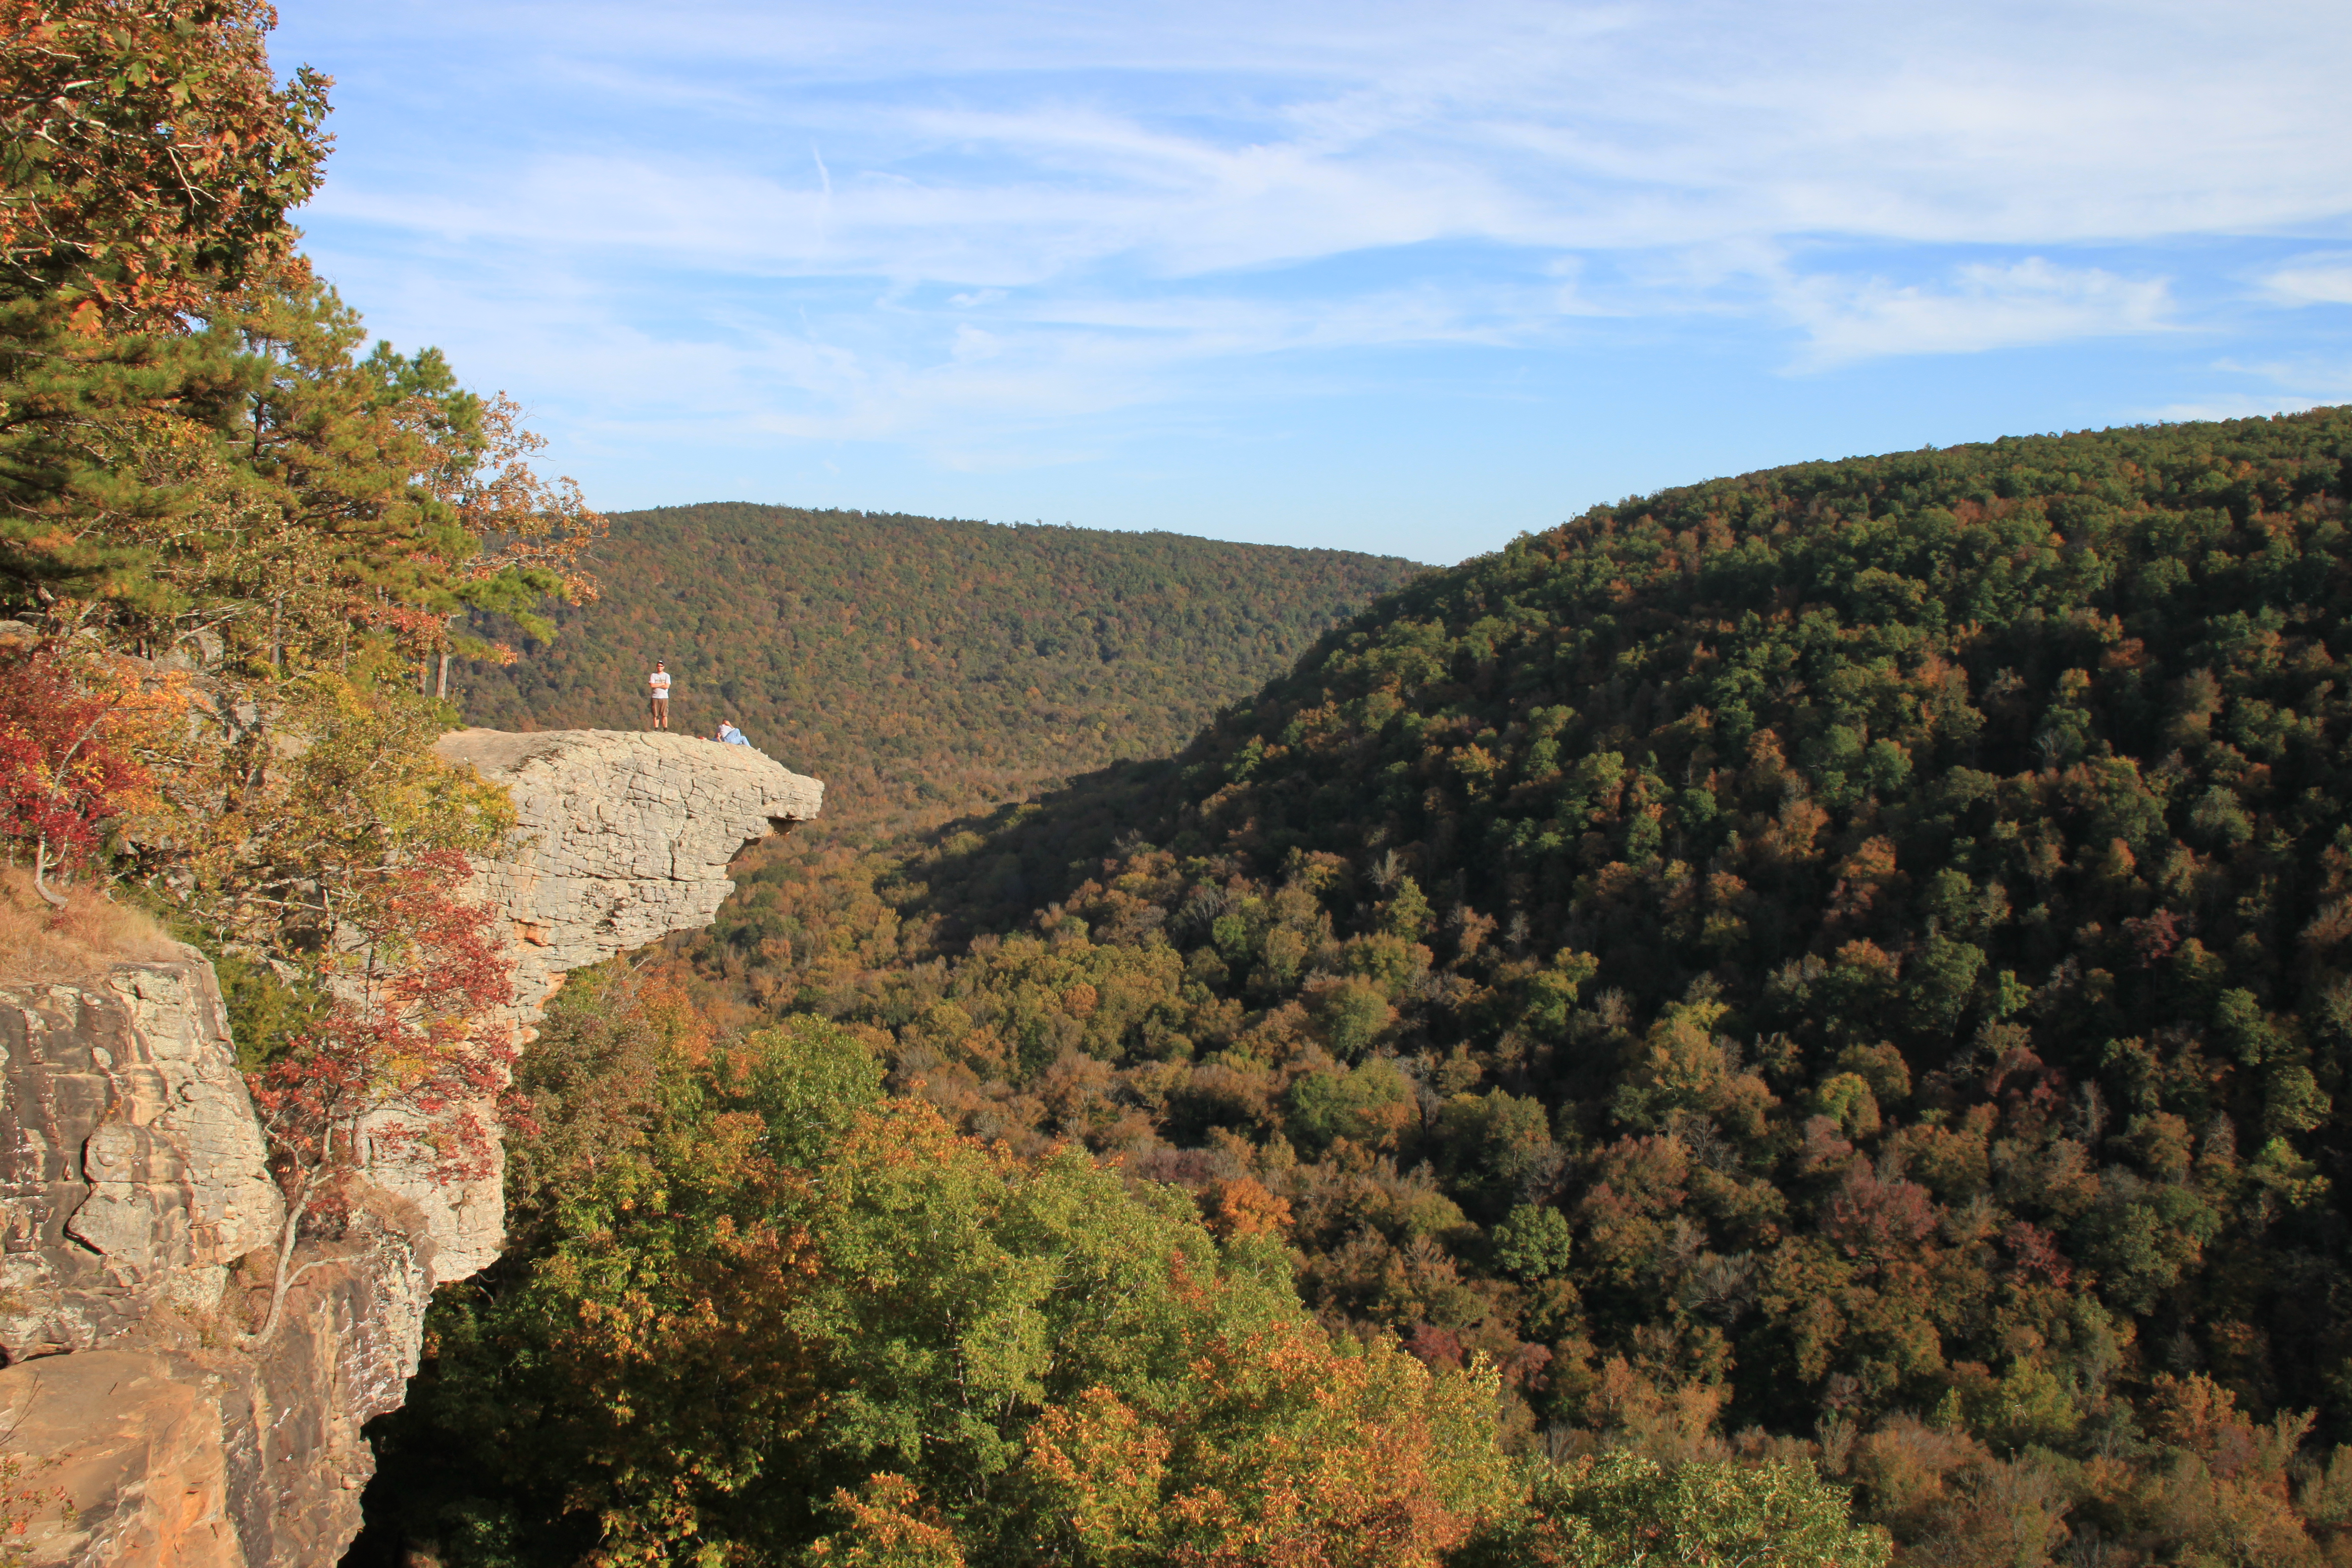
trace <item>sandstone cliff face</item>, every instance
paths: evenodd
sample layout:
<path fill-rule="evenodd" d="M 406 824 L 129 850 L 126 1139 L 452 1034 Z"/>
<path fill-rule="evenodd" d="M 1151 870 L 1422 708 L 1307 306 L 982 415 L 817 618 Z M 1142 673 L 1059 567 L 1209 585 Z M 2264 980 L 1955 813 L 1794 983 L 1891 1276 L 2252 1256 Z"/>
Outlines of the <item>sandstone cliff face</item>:
<path fill-rule="evenodd" d="M 121 965 L 79 982 L 0 988 L 5 1100 L 0 1106 L 0 1194 L 7 1218 L 0 1267 L 0 1402 L 16 1452 L 57 1459 L 39 1484 L 65 1487 L 77 1507 L 73 1519 L 44 1518 L 30 1539 L 32 1563 L 236 1564 L 332 1562 L 357 1526 L 357 1489 L 371 1468 L 360 1426 L 397 1405 L 414 1364 L 432 1271 L 432 1245 L 424 1216 L 389 1194 L 368 1192 L 334 1244 L 311 1244 L 282 1330 L 252 1352 L 235 1349 L 244 1321 L 231 1266 L 276 1239 L 284 1214 L 209 964 L 191 949 L 179 961 Z"/>
<path fill-rule="evenodd" d="M 17 1422 L 11 1450 L 57 1460 L 37 1480 L 69 1490 L 76 1517 L 41 1519 L 27 1540 L 30 1563 L 240 1568 L 335 1563 L 359 1527 L 359 1495 L 373 1466 L 360 1428 L 398 1404 L 416 1363 L 424 1308 L 434 1287 L 485 1267 L 501 1245 L 502 1208 L 496 1179 L 452 1193 L 395 1165 L 377 1165 L 336 1237 L 305 1241 L 284 1323 L 266 1345 L 240 1348 L 247 1289 L 267 1284 L 265 1268 L 234 1267 L 274 1238 L 283 1214 L 209 966 L 192 952 L 173 963 L 125 964 L 71 984 L 0 988 L 0 1426 Z M 524 736 L 470 730 L 444 738 L 440 754 L 509 786 L 520 821 L 506 855 L 477 866 L 478 889 L 507 915 L 520 999 L 509 1024 L 526 1034 L 564 972 L 707 922 L 730 891 L 725 866 L 746 843 L 817 815 L 823 786 L 754 752 L 678 736 L 582 731 Z"/>
<path fill-rule="evenodd" d="M 209 965 L 191 949 L 181 962 L 123 967 L 102 980 L 0 990 L 0 1048 L 5 1051 L 5 1102 L 0 1105 L 0 1194 L 7 1220 L 0 1259 L 0 1350 L 12 1363 L 34 1355 L 86 1349 L 134 1327 L 165 1303 L 203 1310 L 218 1303 L 228 1264 L 275 1237 L 283 1214 Z"/>

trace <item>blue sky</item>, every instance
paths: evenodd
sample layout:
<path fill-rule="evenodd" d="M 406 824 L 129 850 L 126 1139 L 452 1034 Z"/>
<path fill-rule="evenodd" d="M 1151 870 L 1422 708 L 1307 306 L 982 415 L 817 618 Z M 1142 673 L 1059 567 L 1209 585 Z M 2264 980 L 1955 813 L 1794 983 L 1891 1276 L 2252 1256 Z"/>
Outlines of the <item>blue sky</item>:
<path fill-rule="evenodd" d="M 469 384 L 520 398 L 561 469 L 606 509 L 727 499 L 1140 529 L 1458 560 L 1629 492 L 1790 461 L 2055 429 L 2289 410 L 2352 398 L 2352 5 L 2324 3 L 1771 4 L 1266 3 L 646 4 L 285 0 L 272 56 L 337 78 L 330 184 L 301 217 L 314 258 L 382 336 L 446 349 Z"/>

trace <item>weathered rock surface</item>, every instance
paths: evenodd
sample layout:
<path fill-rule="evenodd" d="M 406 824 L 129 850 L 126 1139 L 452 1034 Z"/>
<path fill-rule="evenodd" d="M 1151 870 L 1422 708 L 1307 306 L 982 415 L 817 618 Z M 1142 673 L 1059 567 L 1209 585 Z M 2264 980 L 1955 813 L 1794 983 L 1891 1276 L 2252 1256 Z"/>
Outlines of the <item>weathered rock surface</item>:
<path fill-rule="evenodd" d="M 470 765 L 509 790 L 520 818 L 510 850 L 480 868 L 484 892 L 508 910 L 511 922 L 526 1027 L 563 973 L 652 942 L 673 931 L 707 926 L 734 887 L 726 867 L 747 844 L 818 816 L 824 787 L 754 750 L 672 733 L 581 731 L 521 734 L 470 728 L 446 735 L 434 748 L 446 761 Z"/>
<path fill-rule="evenodd" d="M 748 844 L 819 815 L 824 787 L 754 750 L 671 733 L 580 731 L 521 734 L 471 728 L 445 735 L 434 749 L 447 762 L 471 766 L 509 791 L 519 822 L 502 856 L 477 863 L 477 895 L 506 911 L 518 1002 L 509 1021 L 526 1039 L 563 974 L 683 931 L 706 927 L 734 888 L 726 867 Z M 421 1169 L 387 1163 L 375 1167 L 376 1180 L 418 1206 L 432 1227 L 441 1280 L 461 1279 L 488 1265 L 504 1243 L 502 1170 L 468 1184 L 440 1184 Z"/>
<path fill-rule="evenodd" d="M 257 1352 L 237 1350 L 226 1325 L 200 1318 L 151 1323 L 97 1350 L 40 1358 L 0 1369 L 0 1412 L 16 1424 L 11 1449 L 57 1462 L 28 1479 L 41 1489 L 63 1489 L 71 1508 L 40 1513 L 22 1542 L 31 1568 L 303 1568 L 337 1563 L 362 1524 L 360 1500 L 374 1458 L 361 1432 L 366 1422 L 399 1405 L 415 1368 L 430 1276 L 421 1215 L 404 1227 L 380 1194 L 338 1244 L 308 1249 L 310 1270 L 292 1290 L 282 1327 Z"/>
<path fill-rule="evenodd" d="M 498 1178 L 451 1193 L 393 1164 L 373 1167 L 337 1237 L 305 1240 L 283 1323 L 265 1345 L 241 1343 L 269 1272 L 262 1258 L 284 1216 L 209 966 L 191 951 L 184 961 L 119 965 L 81 981 L 0 990 L 0 1431 L 16 1423 L 8 1450 L 58 1461 L 36 1480 L 70 1492 L 75 1515 L 41 1518 L 25 1541 L 30 1565 L 257 1568 L 334 1563 L 358 1530 L 360 1492 L 374 1466 L 361 1427 L 398 1405 L 415 1368 L 430 1290 L 486 1266 L 503 1241 Z M 708 921 L 732 889 L 726 865 L 746 843 L 817 815 L 823 788 L 753 751 L 672 735 L 585 731 L 527 735 L 467 730 L 436 749 L 509 788 L 520 819 L 507 856 L 477 865 L 478 889 L 506 913 L 521 998 L 509 1023 L 526 1036 L 562 973 Z"/>
<path fill-rule="evenodd" d="M 229 1263 L 276 1237 L 283 1212 L 210 965 L 191 948 L 181 962 L 125 966 L 79 984 L 0 988 L 0 1049 L 5 1049 L 5 1103 L 0 1103 L 0 1198 L 6 1217 L 0 1249 L 0 1351 L 7 1361 L 89 1347 L 134 1327 L 165 1302 L 198 1310 L 217 1303 Z"/>
<path fill-rule="evenodd" d="M 359 1526 L 357 1490 L 373 1466 L 359 1428 L 399 1402 L 415 1361 L 435 1252 L 424 1215 L 392 1194 L 365 1190 L 337 1242 L 308 1244 L 285 1323 L 265 1346 L 238 1350 L 245 1295 L 267 1278 L 231 1269 L 250 1253 L 267 1258 L 285 1216 L 210 966 L 191 950 L 178 962 L 121 964 L 78 982 L 0 988 L 5 1103 L 0 1103 L 0 1426 L 13 1426 L 10 1450 L 58 1461 L 37 1484 L 66 1489 L 75 1513 L 41 1517 L 26 1541 L 31 1563 L 296 1564 L 333 1562 Z"/>

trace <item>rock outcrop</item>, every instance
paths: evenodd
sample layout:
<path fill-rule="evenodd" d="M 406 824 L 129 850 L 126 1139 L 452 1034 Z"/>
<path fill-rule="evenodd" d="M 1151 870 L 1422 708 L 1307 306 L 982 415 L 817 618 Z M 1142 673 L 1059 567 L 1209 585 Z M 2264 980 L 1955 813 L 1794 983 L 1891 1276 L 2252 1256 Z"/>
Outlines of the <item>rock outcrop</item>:
<path fill-rule="evenodd" d="M 726 867 L 748 844 L 819 815 L 824 786 L 751 749 L 669 733 L 579 731 L 523 734 L 469 728 L 444 736 L 435 749 L 446 761 L 472 766 L 508 790 L 520 819 L 509 851 L 481 867 L 482 893 L 509 912 L 514 942 L 521 1023 L 527 1027 L 564 973 L 650 943 L 671 932 L 707 926 L 733 888 Z"/>
<path fill-rule="evenodd" d="M 0 1195 L 7 1222 L 0 1253 L 0 1349 L 11 1363 L 39 1354 L 84 1350 L 134 1328 L 165 1303 L 201 1311 L 218 1304 L 229 1264 L 276 1237 L 284 1211 L 228 1034 L 225 1011 L 208 963 L 191 948 L 180 962 L 122 966 L 101 979 L 0 990 L 0 1049 L 5 1049 L 5 1102 L 0 1105 Z"/>
<path fill-rule="evenodd" d="M 43 1516 L 25 1539 L 29 1563 L 239 1568 L 335 1563 L 359 1527 L 359 1498 L 373 1462 L 360 1428 L 398 1404 L 416 1363 L 424 1310 L 433 1288 L 486 1266 L 501 1245 L 502 1206 L 496 1179 L 451 1193 L 395 1166 L 373 1169 L 334 1237 L 306 1240 L 282 1326 L 258 1348 L 242 1344 L 247 1288 L 267 1284 L 262 1255 L 284 1215 L 209 966 L 191 950 L 173 962 L 128 963 L 72 982 L 0 988 L 0 1429 L 16 1425 L 9 1449 L 55 1461 L 31 1480 L 71 1494 L 73 1517 Z M 504 856 L 477 864 L 478 891 L 505 913 L 521 998 L 508 1023 L 526 1037 L 564 972 L 709 921 L 733 887 L 725 868 L 746 843 L 816 816 L 823 787 L 753 751 L 672 735 L 578 731 L 530 736 L 467 730 L 444 738 L 439 753 L 509 787 L 520 822 Z"/>
<path fill-rule="evenodd" d="M 57 1461 L 37 1484 L 65 1489 L 76 1505 L 71 1520 L 45 1514 L 29 1538 L 33 1563 L 235 1565 L 333 1562 L 357 1527 L 357 1489 L 373 1468 L 361 1426 L 397 1405 L 415 1363 L 433 1270 L 433 1245 L 424 1215 L 389 1193 L 363 1191 L 338 1241 L 310 1245 L 282 1328 L 263 1346 L 241 1350 L 237 1260 L 268 1254 L 285 1215 L 210 965 L 191 948 L 176 960 L 121 964 L 82 980 L 0 988 L 5 1100 L 0 1106 L 0 1195 L 7 1218 L 0 1262 L 0 1417 L 15 1451 Z"/>
<path fill-rule="evenodd" d="M 504 854 L 478 863 L 475 896 L 506 911 L 518 1002 L 509 1022 L 526 1040 L 563 974 L 678 931 L 706 927 L 734 887 L 726 867 L 747 845 L 818 815 L 824 787 L 754 750 L 670 733 L 579 731 L 521 734 L 470 728 L 444 736 L 435 749 L 445 761 L 471 767 L 508 790 L 519 819 Z M 411 1167 L 386 1164 L 376 1171 L 379 1182 L 419 1206 L 432 1229 L 442 1281 L 463 1278 L 487 1266 L 504 1243 L 503 1172 L 494 1169 L 478 1182 L 449 1185 Z"/>

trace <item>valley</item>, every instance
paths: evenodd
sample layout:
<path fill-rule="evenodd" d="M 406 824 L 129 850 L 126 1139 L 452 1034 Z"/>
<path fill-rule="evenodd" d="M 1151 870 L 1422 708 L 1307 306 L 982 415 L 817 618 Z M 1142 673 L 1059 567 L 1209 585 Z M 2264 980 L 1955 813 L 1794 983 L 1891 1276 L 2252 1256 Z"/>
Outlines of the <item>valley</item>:
<path fill-rule="evenodd" d="M 1054 1163 L 1079 1149 L 1140 1191 L 1178 1190 L 1227 1248 L 1279 1247 L 1306 1305 L 1343 1340 L 1401 1343 L 1428 1366 L 1496 1376 L 1513 1445 L 1622 1447 L 1667 1460 L 1804 1451 L 1895 1532 L 1907 1562 L 2012 1562 L 2074 1538 L 2137 1552 L 2195 1541 L 2215 1488 L 2273 1550 L 2327 1527 L 2322 1476 L 2287 1445 L 2235 1471 L 2226 1446 L 2294 1432 L 2322 1451 L 2346 1430 L 2326 1373 L 2352 1351 L 2335 1301 L 2344 1051 L 2332 947 L 2345 871 L 2344 490 L 2352 422 L 2329 410 L 2295 418 L 2050 437 L 1781 469 L 1636 499 L 1391 593 L 1167 756 L 1118 762 L 1027 798 L 849 849 L 794 841 L 753 863 L 708 934 L 672 939 L 663 985 L 722 1028 L 830 1019 L 877 1051 L 890 1091 L 1012 1161 Z M 497 1322 L 496 1295 L 460 1316 Z"/>

